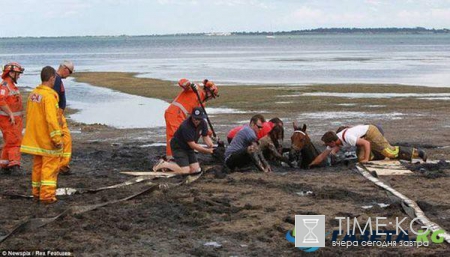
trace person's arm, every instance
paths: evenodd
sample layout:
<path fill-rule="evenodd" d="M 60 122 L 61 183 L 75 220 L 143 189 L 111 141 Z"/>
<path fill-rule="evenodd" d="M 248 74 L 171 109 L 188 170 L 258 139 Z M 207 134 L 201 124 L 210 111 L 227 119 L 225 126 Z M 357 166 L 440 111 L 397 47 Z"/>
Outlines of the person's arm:
<path fill-rule="evenodd" d="M 191 149 L 196 150 L 199 152 L 207 154 L 212 154 L 213 152 L 213 148 L 205 148 L 200 145 L 196 143 L 194 142 L 196 141 L 191 141 L 187 142 L 187 143 Z"/>
<path fill-rule="evenodd" d="M 204 136 L 203 139 L 204 143 L 209 147 L 207 148 L 213 148 L 213 143 L 211 138 L 208 134 L 208 136 Z"/>
<path fill-rule="evenodd" d="M 310 163 L 312 164 L 309 164 L 309 167 L 314 166 L 319 164 L 328 157 L 329 154 L 333 151 L 337 152 L 339 149 L 339 147 L 333 147 L 335 148 L 328 149 L 328 148 L 326 149 L 313 160 L 314 161 Z"/>
<path fill-rule="evenodd" d="M 57 110 L 58 106 L 57 101 L 53 96 L 48 96 L 44 98 L 45 112 L 45 118 L 48 128 L 52 142 L 56 149 L 61 149 L 62 147 L 62 138 L 61 127 L 58 121 L 57 114 Z"/>
<path fill-rule="evenodd" d="M 370 158 L 371 149 L 370 142 L 364 139 L 360 138 L 358 140 L 357 138 L 356 145 L 358 147 L 362 147 L 364 150 L 364 158 L 361 160 L 358 161 L 365 163 L 363 162 L 369 162 Z"/>
<path fill-rule="evenodd" d="M 8 114 L 10 121 L 11 124 L 14 125 L 15 125 L 15 121 L 14 116 L 12 112 L 7 104 L 3 105 L 1 105 L 0 108 L 1 110 L 7 114 Z"/>
<path fill-rule="evenodd" d="M 15 121 L 14 116 L 11 110 L 7 104 L 6 102 L 6 98 L 9 93 L 7 92 L 9 92 L 7 88 L 2 86 L 0 92 L 0 110 L 4 112 L 9 116 L 10 122 L 13 125 L 15 125 Z"/>

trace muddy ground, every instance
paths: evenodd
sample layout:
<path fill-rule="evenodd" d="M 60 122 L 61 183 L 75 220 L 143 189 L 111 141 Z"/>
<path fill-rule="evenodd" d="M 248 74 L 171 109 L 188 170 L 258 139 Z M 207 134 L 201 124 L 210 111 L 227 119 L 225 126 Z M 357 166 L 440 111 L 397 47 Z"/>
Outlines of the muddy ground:
<path fill-rule="evenodd" d="M 276 168 L 276 172 L 265 174 L 254 171 L 217 176 L 221 166 L 208 156 L 200 155 L 205 173 L 198 181 L 188 185 L 183 185 L 168 191 L 160 190 L 129 200 L 78 215 L 68 215 L 38 229 L 19 231 L 0 244 L 0 249 L 28 250 L 45 249 L 71 250 L 76 256 L 289 256 L 313 255 L 299 250 L 285 239 L 285 233 L 293 228 L 294 216 L 300 214 L 315 214 L 326 215 L 326 232 L 338 229 L 335 216 L 358 217 L 358 221 L 365 221 L 369 217 L 388 217 L 388 221 L 406 217 L 399 203 L 391 200 L 385 192 L 347 166 L 330 167 L 308 170 Z M 119 172 L 133 170 L 140 171 L 149 170 L 155 160 L 164 153 L 164 147 L 150 144 L 164 141 L 164 128 L 120 130 L 100 125 L 85 125 L 71 122 L 70 126 L 73 132 L 74 149 L 72 165 L 73 175 L 59 176 L 58 187 L 96 188 L 120 183 L 132 178 Z M 361 118 L 361 122 L 381 123 L 389 140 L 394 143 L 409 143 L 423 147 L 429 154 L 431 159 L 450 159 L 450 139 L 448 111 L 449 100 L 431 103 L 442 108 L 426 109 L 426 102 L 421 106 L 403 100 L 400 119 L 388 119 L 384 116 Z M 13 199 L 4 196 L 0 200 L 0 236 L 5 235 L 26 217 L 52 217 L 72 206 L 101 203 L 129 196 L 145 188 L 144 182 L 132 186 L 90 194 L 62 196 L 57 204 L 44 206 L 25 198 Z M 450 170 L 442 169 L 442 176 L 432 177 L 418 170 L 409 176 L 389 176 L 381 178 L 403 194 L 418 202 L 428 217 L 450 232 Z M 325 246 L 313 254 L 324 256 L 345 255 L 395 256 L 409 254 L 416 255 L 447 256 L 450 249 L 448 244 L 433 244 L 428 247 L 352 247 L 347 249 L 332 246 L 329 235 Z M 25 156 L 23 164 L 26 175 L 0 175 L 0 193 L 31 194 L 30 156 Z M 355 120 L 348 121 L 342 118 L 319 118 L 304 118 L 298 122 L 309 124 L 312 140 L 319 146 L 320 135 L 344 123 L 358 124 Z M 217 125 L 218 134 L 224 136 L 227 130 L 235 125 L 232 121 L 250 118 L 251 113 L 218 115 L 212 118 Z M 267 112 L 266 117 L 278 116 L 289 122 L 298 119 L 302 111 L 293 109 L 284 113 Z M 377 203 L 391 204 L 386 208 L 374 207 L 366 210 L 361 207 Z M 309 100 L 319 105 L 328 102 L 326 98 L 314 97 Z M 288 147 L 292 128 L 287 124 L 285 143 Z M 154 180 L 155 183 L 176 182 L 183 178 Z M 381 114 L 389 109 L 389 103 L 383 103 Z M 301 191 L 312 191 L 313 195 L 299 196 Z M 365 101 L 364 105 L 377 104 L 374 99 Z M 217 242 L 218 247 L 204 245 L 210 242 Z M 356 107 L 348 107 L 355 111 L 366 111 Z"/>

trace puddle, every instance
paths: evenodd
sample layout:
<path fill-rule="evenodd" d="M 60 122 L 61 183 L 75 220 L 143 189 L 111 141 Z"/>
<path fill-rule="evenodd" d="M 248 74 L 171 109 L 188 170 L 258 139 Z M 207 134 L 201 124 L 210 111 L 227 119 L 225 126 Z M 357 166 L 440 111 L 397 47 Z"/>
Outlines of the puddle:
<path fill-rule="evenodd" d="M 386 105 L 366 105 L 363 107 L 374 108 L 379 108 L 386 107 Z"/>
<path fill-rule="evenodd" d="M 304 113 L 299 116 L 299 119 L 305 119 L 303 118 L 314 119 L 340 119 L 338 120 L 345 119 L 368 119 L 379 118 L 395 120 L 402 119 L 403 113 L 394 112 L 392 113 L 377 113 L 355 112 L 313 112 L 311 113 Z"/>
<path fill-rule="evenodd" d="M 344 103 L 340 104 L 336 104 L 339 106 L 355 106 L 358 104 L 350 103 Z"/>
<path fill-rule="evenodd" d="M 67 94 L 68 106 L 73 109 L 77 109 L 78 112 L 69 116 L 74 121 L 87 124 L 102 124 L 117 128 L 146 128 L 165 127 L 164 113 L 169 104 L 162 100 L 132 95 L 123 93 L 105 88 L 95 87 L 85 83 L 75 83 L 69 79 L 65 83 Z M 245 113 L 244 111 L 228 108 L 206 108 L 207 112 L 211 114 Z"/>
<path fill-rule="evenodd" d="M 450 100 L 450 93 L 437 93 L 431 94 L 409 93 L 344 93 L 322 92 L 315 92 L 311 93 L 304 93 L 300 95 L 307 96 L 325 96 L 330 97 L 353 98 L 412 98 L 416 97 L 420 99 L 435 100 Z"/>
<path fill-rule="evenodd" d="M 165 143 L 161 142 L 156 142 L 158 143 L 146 144 L 140 146 L 141 148 L 145 148 L 159 146 L 166 146 L 166 143 L 164 142 Z"/>

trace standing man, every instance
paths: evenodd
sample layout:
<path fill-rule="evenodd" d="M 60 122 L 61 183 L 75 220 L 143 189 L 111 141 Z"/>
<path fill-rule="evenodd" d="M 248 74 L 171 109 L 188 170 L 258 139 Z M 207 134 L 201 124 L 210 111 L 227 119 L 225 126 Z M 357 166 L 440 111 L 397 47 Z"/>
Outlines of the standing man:
<path fill-rule="evenodd" d="M 200 106 L 200 100 L 203 104 L 210 99 L 216 98 L 218 95 L 218 89 L 216 85 L 211 81 L 205 80 L 203 82 L 203 88 L 200 88 L 186 79 L 182 79 L 177 83 L 183 89 L 166 110 L 165 112 L 166 130 L 166 159 L 170 161 L 173 157 L 172 151 L 170 143 L 171 140 L 181 123 L 191 114 L 194 108 Z"/>
<path fill-rule="evenodd" d="M 59 97 L 58 107 L 59 105 L 58 114 L 58 120 L 62 129 L 63 150 L 63 154 L 61 158 L 61 161 L 59 169 L 59 173 L 64 174 L 70 174 L 70 169 L 69 164 L 71 159 L 72 145 L 72 141 L 70 131 L 68 127 L 66 119 L 64 115 L 64 111 L 66 107 L 66 100 L 64 84 L 63 85 L 62 79 L 65 79 L 71 75 L 74 71 L 74 64 L 70 61 L 63 61 L 60 65 L 57 71 L 55 83 L 53 88 L 57 93 Z"/>
<path fill-rule="evenodd" d="M 20 172 L 21 157 L 20 150 L 20 146 L 22 139 L 23 114 L 22 97 L 16 85 L 17 81 L 24 70 L 19 63 L 12 62 L 4 65 L 2 76 L 2 81 L 0 87 L 0 128 L 3 135 L 4 145 L 2 150 L 0 163 L 3 173 L 7 174 Z"/>
<path fill-rule="evenodd" d="M 251 119 L 248 125 L 243 127 L 236 135 L 228 147 L 225 152 L 225 165 L 231 170 L 237 168 L 246 166 L 253 162 L 260 171 L 271 172 L 271 167 L 264 158 L 260 149 L 259 148 L 257 141 L 258 140 L 257 135 L 263 127 L 263 122 L 264 118 L 260 115 L 254 115 Z"/>
<path fill-rule="evenodd" d="M 42 84 L 37 87 L 30 93 L 27 103 L 26 129 L 21 148 L 21 152 L 33 155 L 32 182 L 32 192 L 34 199 L 38 199 L 43 203 L 52 203 L 57 201 L 56 196 L 58 169 L 60 162 L 60 158 L 63 152 L 61 127 L 58 118 L 58 94 L 52 89 L 54 85 L 56 77 L 56 72 L 54 68 L 47 66 L 41 70 L 41 78 Z"/>
<path fill-rule="evenodd" d="M 208 134 L 208 126 L 205 120 L 206 116 L 201 107 L 197 107 L 192 110 L 192 115 L 183 122 L 176 131 L 170 143 L 174 158 L 176 163 L 169 162 L 162 160 L 158 164 L 153 167 L 154 172 L 161 169 L 168 169 L 179 174 L 188 174 L 197 172 L 201 170 L 195 152 L 195 150 L 202 153 L 213 154 L 213 144 L 211 139 Z M 201 135 L 208 148 L 203 147 L 197 143 Z"/>

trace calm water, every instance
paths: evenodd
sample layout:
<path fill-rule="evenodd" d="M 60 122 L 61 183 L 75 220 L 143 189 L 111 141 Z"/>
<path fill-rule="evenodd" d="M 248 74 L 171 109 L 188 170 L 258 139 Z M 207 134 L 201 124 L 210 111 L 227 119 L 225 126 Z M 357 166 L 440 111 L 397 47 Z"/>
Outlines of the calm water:
<path fill-rule="evenodd" d="M 62 60 L 67 59 L 74 61 L 77 71 L 110 71 L 139 72 L 139 76 L 175 80 L 184 77 L 197 81 L 207 78 L 221 84 L 255 83 L 264 84 L 270 83 L 285 84 L 334 83 L 394 83 L 431 86 L 450 86 L 450 35 L 317 35 L 313 36 L 278 37 L 271 39 L 261 36 L 199 37 L 131 37 L 109 38 L 88 38 L 0 39 L 0 63 L 4 64 L 10 61 L 17 61 L 27 69 L 18 84 L 23 87 L 34 88 L 39 82 L 39 71 L 45 65 L 57 66 Z M 102 123 L 120 128 L 161 126 L 164 124 L 163 113 L 168 103 L 159 100 L 132 96 L 79 83 L 68 80 L 66 84 L 69 107 L 82 110 L 70 118 L 87 123 Z M 218 113 L 224 110 L 209 110 Z"/>
<path fill-rule="evenodd" d="M 141 76 L 174 80 L 185 77 L 195 80 L 206 78 L 222 83 L 281 83 L 288 84 L 360 82 L 371 83 L 396 83 L 433 86 L 450 86 L 450 35 L 315 35 L 311 36 L 279 37 L 269 39 L 263 36 L 197 37 L 150 37 L 31 39 L 0 39 L 0 60 L 2 64 L 13 59 L 20 62 L 30 71 L 35 73 L 44 65 L 56 65 L 63 59 L 74 60 L 78 71 L 126 71 L 141 72 Z"/>

